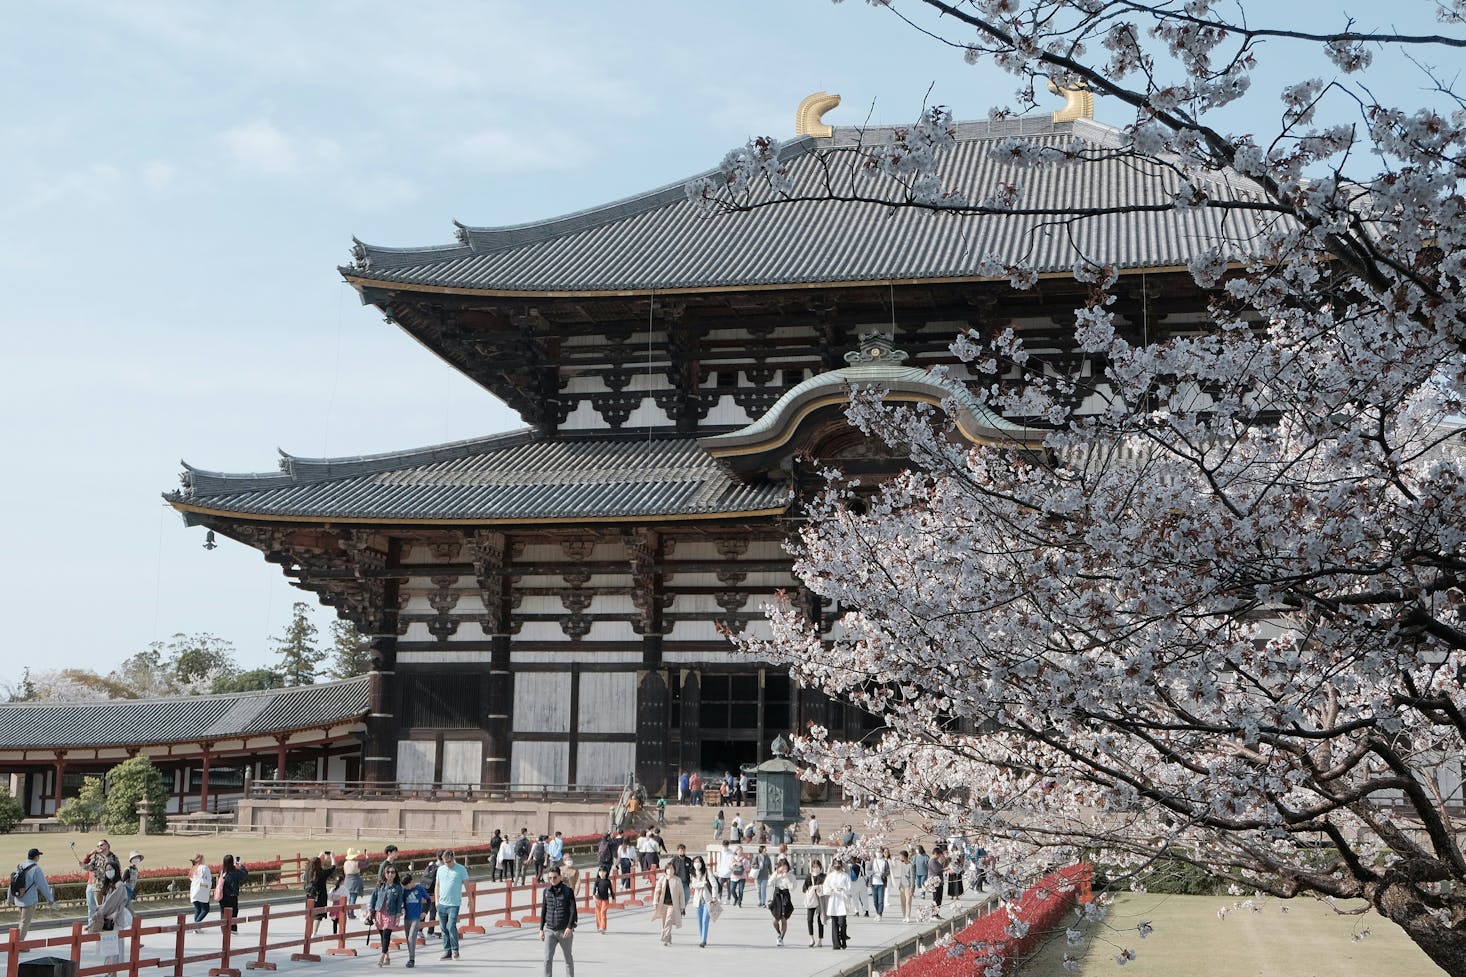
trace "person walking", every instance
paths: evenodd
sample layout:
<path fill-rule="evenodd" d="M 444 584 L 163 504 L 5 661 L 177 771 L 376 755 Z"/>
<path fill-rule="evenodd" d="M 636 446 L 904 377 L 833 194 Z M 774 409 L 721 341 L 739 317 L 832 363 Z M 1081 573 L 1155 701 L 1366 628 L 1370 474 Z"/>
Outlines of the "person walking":
<path fill-rule="evenodd" d="M 862 915 L 869 916 L 870 908 L 868 879 L 866 875 L 865 866 L 860 857 L 851 855 L 848 865 L 848 874 L 850 878 L 849 910 L 848 915 L 858 916 Z"/>
<path fill-rule="evenodd" d="M 18 927 L 20 940 L 25 940 L 33 921 L 36 907 L 43 896 L 53 908 L 56 900 L 43 870 L 39 864 L 39 859 L 44 853 L 35 847 L 28 850 L 25 860 L 18 864 L 15 871 L 21 875 L 22 890 L 18 893 L 11 889 L 7 888 L 7 902 L 20 908 Z"/>
<path fill-rule="evenodd" d="M 528 828 L 522 828 L 519 836 L 514 842 L 514 853 L 516 860 L 516 884 L 523 885 L 529 869 L 529 861 L 533 848 L 533 844 L 528 834 Z"/>
<path fill-rule="evenodd" d="M 933 915 L 940 917 L 940 911 L 944 898 L 944 877 L 947 866 L 947 858 L 945 850 L 935 845 L 933 852 L 929 860 L 929 873 L 927 887 L 931 889 L 934 906 Z"/>
<path fill-rule="evenodd" d="M 794 911 L 792 892 L 793 882 L 788 861 L 781 859 L 773 871 L 767 883 L 770 893 L 767 904 L 773 920 L 773 927 L 776 934 L 776 946 L 782 947 L 787 936 L 788 922 Z M 762 893 L 765 883 L 761 883 L 760 888 Z"/>
<path fill-rule="evenodd" d="M 495 878 L 508 883 L 514 875 L 516 859 L 515 848 L 518 842 L 510 840 L 506 837 L 500 845 L 497 853 Z"/>
<path fill-rule="evenodd" d="M 425 886 L 415 882 L 411 873 L 404 872 L 400 880 L 404 889 L 403 902 L 403 927 L 408 956 L 406 968 L 415 968 L 415 955 L 417 936 L 423 920 L 431 905 L 431 898 Z"/>
<path fill-rule="evenodd" d="M 345 894 L 347 899 L 347 918 L 356 919 L 356 909 L 364 894 L 364 883 L 361 867 L 361 857 L 363 853 L 353 848 L 348 848 L 345 860 L 342 865 L 342 870 Z"/>
<path fill-rule="evenodd" d="M 693 772 L 689 778 L 689 787 L 692 806 L 703 806 L 703 790 L 702 779 L 699 772 Z"/>
<path fill-rule="evenodd" d="M 438 919 L 442 929 L 443 959 L 457 959 L 460 955 L 460 937 L 458 927 L 458 919 L 464 886 L 467 881 L 467 869 L 457 862 L 455 851 L 446 850 L 441 853 L 435 888 L 434 899 L 437 907 Z"/>
<path fill-rule="evenodd" d="M 723 832 L 725 821 L 724 811 L 721 808 L 717 813 L 712 823 L 712 840 L 716 842 L 723 840 Z"/>
<path fill-rule="evenodd" d="M 386 870 L 388 866 L 398 869 L 399 881 L 403 870 L 397 865 L 397 855 L 400 849 L 395 845 L 389 844 L 384 849 L 384 855 L 383 860 L 378 867 L 378 883 L 385 875 Z"/>
<path fill-rule="evenodd" d="M 722 843 L 722 847 L 717 853 L 713 871 L 716 881 L 718 897 L 722 900 L 728 892 L 730 888 L 733 853 L 730 843 L 725 839 Z"/>
<path fill-rule="evenodd" d="M 189 897 L 194 907 L 194 922 L 200 922 L 208 915 L 212 891 L 212 873 L 202 853 L 196 853 L 191 860 Z"/>
<path fill-rule="evenodd" d="M 895 887 L 898 895 L 903 923 L 909 923 L 911 918 L 914 884 L 914 875 L 909 851 L 902 848 L 896 860 L 890 863 L 890 881 Z"/>
<path fill-rule="evenodd" d="M 610 874 L 610 868 L 607 864 L 598 865 L 596 878 L 592 881 L 591 888 L 595 914 L 595 920 L 597 931 L 604 935 L 608 929 L 608 913 L 614 894 L 614 889 Z"/>
<path fill-rule="evenodd" d="M 806 911 L 810 947 L 816 946 L 816 927 L 818 927 L 818 945 L 823 945 L 825 933 L 825 901 L 823 895 L 823 885 L 825 877 L 820 861 L 816 859 L 810 863 L 810 874 L 806 877 L 803 887 L 803 905 Z"/>
<path fill-rule="evenodd" d="M 917 898 L 925 898 L 925 888 L 930 869 L 930 857 L 926 852 L 923 846 L 917 845 L 915 854 L 912 858 L 913 888 Z"/>
<path fill-rule="evenodd" d="M 379 933 L 381 954 L 378 963 L 379 968 L 390 965 L 390 952 L 392 933 L 400 927 L 405 903 L 405 889 L 398 878 L 396 866 L 389 863 L 382 868 L 379 883 L 370 898 L 368 909 L 369 925 Z"/>
<path fill-rule="evenodd" d="M 632 878 L 637 856 L 637 850 L 629 839 L 623 838 L 617 848 L 616 863 L 622 890 L 630 889 L 632 884 Z"/>
<path fill-rule="evenodd" d="M 438 855 L 433 853 L 419 877 L 419 884 L 426 890 L 429 907 L 425 908 L 421 925 L 426 939 L 437 939 L 441 937 L 437 930 L 437 918 L 435 900 L 437 873 L 440 863 Z"/>
<path fill-rule="evenodd" d="M 539 880 L 543 878 L 545 871 L 547 859 L 547 840 L 544 834 L 538 836 L 531 848 L 529 859 L 533 879 Z"/>
<path fill-rule="evenodd" d="M 888 849 L 882 847 L 878 852 L 877 856 L 868 864 L 868 878 L 872 903 L 878 918 L 883 918 L 885 903 L 885 899 L 891 864 Z"/>
<path fill-rule="evenodd" d="M 123 959 L 122 948 L 119 931 L 127 930 L 132 924 L 132 914 L 127 907 L 128 899 L 119 875 L 109 867 L 104 873 L 103 881 L 97 891 L 98 906 L 88 919 L 87 932 L 105 935 L 101 941 L 103 965 L 119 964 Z"/>
<path fill-rule="evenodd" d="M 807 828 L 810 844 L 817 845 L 821 843 L 821 836 L 817 818 L 812 812 L 808 820 Z"/>
<path fill-rule="evenodd" d="M 683 884 L 684 894 L 684 902 L 690 902 L 691 861 L 687 854 L 686 846 L 679 844 L 676 850 L 676 854 L 669 861 L 669 866 L 673 867 L 676 874 Z"/>
<path fill-rule="evenodd" d="M 134 850 L 129 853 L 128 865 L 123 870 L 121 878 L 126 889 L 129 907 L 136 898 L 140 877 L 141 867 L 144 857 L 140 851 Z"/>
<path fill-rule="evenodd" d="M 320 854 L 310 860 L 304 872 L 306 898 L 311 907 L 312 919 L 307 925 L 308 930 L 313 929 L 315 921 L 325 917 L 328 912 L 328 894 L 332 869 L 324 860 Z M 335 930 L 335 921 L 333 916 L 333 933 Z"/>
<path fill-rule="evenodd" d="M 849 901 L 852 881 L 848 870 L 841 860 L 836 859 L 824 881 L 822 891 L 826 899 L 826 911 L 830 919 L 831 945 L 834 950 L 842 950 L 848 947 L 848 916 L 850 909 Z"/>
<path fill-rule="evenodd" d="M 574 893 L 578 893 L 580 880 L 580 869 L 576 867 L 572 856 L 568 854 L 564 857 L 561 869 L 562 882 Z"/>
<path fill-rule="evenodd" d="M 741 908 L 743 904 L 743 898 L 750 867 L 750 862 L 741 845 L 734 847 L 729 867 L 729 878 L 728 891 L 734 906 Z"/>
<path fill-rule="evenodd" d="M 683 881 L 677 874 L 675 862 L 670 860 L 657 879 L 652 898 L 653 919 L 661 923 L 660 937 L 662 946 L 670 946 L 673 928 L 680 928 L 686 908 L 686 895 Z"/>
<path fill-rule="evenodd" d="M 552 838 L 546 846 L 546 857 L 551 868 L 561 868 L 564 860 L 564 844 L 562 832 L 557 830 Z"/>
<path fill-rule="evenodd" d="M 767 905 L 769 881 L 773 873 L 773 864 L 765 844 L 760 844 L 752 860 L 750 871 L 757 884 L 758 907 L 763 909 Z"/>
<path fill-rule="evenodd" d="M 230 854 L 224 857 L 221 867 L 221 873 L 217 883 L 218 899 L 221 914 L 229 911 L 231 922 L 231 932 L 238 932 L 237 920 L 239 913 L 239 897 L 240 891 L 249 874 L 243 862 L 237 856 Z"/>
<path fill-rule="evenodd" d="M 543 890 L 540 912 L 540 940 L 545 943 L 544 968 L 544 977 L 552 977 L 553 957 L 557 946 L 561 948 L 565 963 L 566 977 L 574 977 L 574 967 L 572 953 L 572 940 L 577 923 L 577 911 L 574 891 L 562 880 L 560 869 L 552 864 L 547 873 L 548 886 Z"/>
<path fill-rule="evenodd" d="M 722 908 L 714 878 L 710 874 L 704 859 L 699 855 L 692 859 L 690 886 L 691 893 L 690 904 L 695 910 L 698 921 L 701 947 L 706 947 L 711 924 L 721 913 Z"/>

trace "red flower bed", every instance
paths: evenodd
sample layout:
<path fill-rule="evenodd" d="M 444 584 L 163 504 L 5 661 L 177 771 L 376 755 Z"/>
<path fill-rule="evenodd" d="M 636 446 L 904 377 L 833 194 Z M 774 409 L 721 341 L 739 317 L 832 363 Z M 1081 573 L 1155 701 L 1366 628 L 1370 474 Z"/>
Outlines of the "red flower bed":
<path fill-rule="evenodd" d="M 935 948 L 910 960 L 892 972 L 889 977 L 972 977 L 984 974 L 990 965 L 999 964 L 1003 974 L 1012 974 L 1015 962 L 1033 952 L 1042 936 L 1065 919 L 1082 893 L 1088 899 L 1091 870 L 1089 863 L 1081 863 L 1049 874 L 1023 893 L 1016 902 L 978 919 L 954 935 L 952 944 Z"/>

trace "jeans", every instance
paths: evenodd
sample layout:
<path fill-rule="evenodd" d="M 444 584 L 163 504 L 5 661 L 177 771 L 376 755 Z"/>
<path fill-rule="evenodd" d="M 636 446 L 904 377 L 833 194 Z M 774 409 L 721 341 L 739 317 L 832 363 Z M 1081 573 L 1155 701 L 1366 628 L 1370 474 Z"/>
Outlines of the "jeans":
<path fill-rule="evenodd" d="M 757 878 L 758 896 L 758 904 L 761 908 L 767 905 L 768 878 Z"/>
<path fill-rule="evenodd" d="M 442 929 L 442 943 L 444 954 L 457 951 L 459 947 L 458 917 L 460 906 L 456 905 L 440 905 L 438 907 L 438 916 Z"/>
<path fill-rule="evenodd" d="M 404 936 L 409 962 L 415 962 L 416 941 L 423 919 L 419 917 L 405 921 Z"/>
<path fill-rule="evenodd" d="M 745 879 L 739 878 L 730 880 L 729 887 L 730 894 L 734 905 L 741 907 L 746 883 Z"/>
<path fill-rule="evenodd" d="M 202 902 L 196 901 L 192 903 L 195 911 L 194 922 L 200 922 L 207 916 L 210 908 L 210 902 Z"/>
<path fill-rule="evenodd" d="M 89 882 L 86 887 L 85 892 L 88 920 L 95 915 L 98 904 L 96 888 L 95 883 Z"/>
<path fill-rule="evenodd" d="M 708 903 L 704 902 L 699 902 L 697 906 L 697 914 L 699 929 L 701 943 L 706 944 L 708 939 L 711 920 L 711 915 Z"/>
<path fill-rule="evenodd" d="M 923 893 L 925 884 L 928 877 L 927 873 L 921 872 L 914 872 L 914 888 L 919 893 Z"/>
<path fill-rule="evenodd" d="M 574 967 L 572 953 L 573 930 L 571 936 L 564 936 L 563 931 L 547 930 L 543 931 L 545 936 L 544 977 L 552 977 L 552 969 L 554 953 L 557 946 L 561 948 L 565 962 L 565 971 L 568 977 L 574 977 Z"/>
<path fill-rule="evenodd" d="M 871 893 L 875 911 L 878 916 L 883 916 L 884 912 L 886 886 L 882 884 L 871 886 Z"/>

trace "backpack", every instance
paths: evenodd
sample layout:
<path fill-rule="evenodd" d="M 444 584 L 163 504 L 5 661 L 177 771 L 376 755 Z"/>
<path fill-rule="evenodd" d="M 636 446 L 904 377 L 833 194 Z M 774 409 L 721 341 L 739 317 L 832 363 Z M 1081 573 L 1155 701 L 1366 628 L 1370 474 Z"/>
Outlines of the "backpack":
<path fill-rule="evenodd" d="M 517 858 L 523 860 L 527 860 L 530 854 L 531 846 L 527 837 L 521 836 L 515 843 L 514 852 Z"/>
<path fill-rule="evenodd" d="M 26 863 L 18 866 L 11 874 L 9 884 L 9 894 L 12 899 L 18 900 L 24 896 L 28 888 L 27 881 L 30 866 Z"/>

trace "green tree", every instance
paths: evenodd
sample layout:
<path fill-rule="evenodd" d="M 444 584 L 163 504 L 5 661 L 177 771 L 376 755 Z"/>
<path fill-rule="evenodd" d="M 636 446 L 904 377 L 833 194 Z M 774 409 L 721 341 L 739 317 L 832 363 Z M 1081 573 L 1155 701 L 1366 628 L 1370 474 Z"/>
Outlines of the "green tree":
<path fill-rule="evenodd" d="M 107 677 L 119 685 L 130 689 L 135 697 L 156 697 L 202 693 L 237 671 L 234 646 L 231 642 L 208 633 L 193 634 L 175 633 L 168 642 L 156 641 L 143 650 L 125 660 Z"/>
<path fill-rule="evenodd" d="M 60 823 L 83 830 L 86 830 L 101 822 L 107 800 L 105 786 L 102 778 L 89 776 L 84 778 L 80 793 L 76 796 L 65 801 L 57 816 Z"/>
<path fill-rule="evenodd" d="M 346 679 L 364 674 L 371 669 L 370 651 L 368 646 L 352 622 L 337 619 L 331 623 L 332 646 L 330 651 L 331 659 L 327 674 L 333 679 Z"/>
<path fill-rule="evenodd" d="M 7 787 L 0 785 L 0 833 L 9 833 L 24 818 L 24 810 L 20 801 L 12 795 Z"/>
<path fill-rule="evenodd" d="M 236 693 L 282 688 L 286 686 L 285 678 L 280 672 L 266 668 L 261 668 L 234 672 L 215 681 L 210 691 L 217 694 Z"/>
<path fill-rule="evenodd" d="M 146 797 L 150 804 L 149 829 L 160 831 L 166 829 L 166 808 L 168 792 L 162 773 L 147 757 L 137 756 L 115 767 L 107 775 L 102 824 L 107 831 L 117 834 L 132 834 L 138 831 L 138 810 L 140 801 Z"/>
<path fill-rule="evenodd" d="M 10 702 L 17 702 L 34 701 L 38 696 L 35 685 L 31 677 L 29 668 L 24 668 L 18 681 L 5 687 L 6 700 Z"/>
<path fill-rule="evenodd" d="M 296 602 L 292 608 L 292 617 L 281 636 L 271 639 L 275 644 L 286 686 L 308 685 L 314 682 L 319 664 L 326 657 L 326 651 L 316 645 L 318 629 L 309 616 L 310 606 L 303 602 Z"/>

